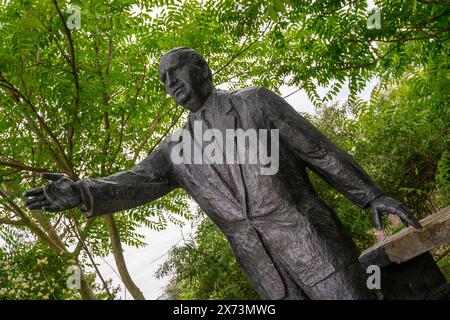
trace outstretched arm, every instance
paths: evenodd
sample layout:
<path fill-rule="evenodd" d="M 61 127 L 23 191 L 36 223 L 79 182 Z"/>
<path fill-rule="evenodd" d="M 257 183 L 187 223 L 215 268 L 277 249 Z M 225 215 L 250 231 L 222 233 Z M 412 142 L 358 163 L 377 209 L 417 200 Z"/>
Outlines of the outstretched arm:
<path fill-rule="evenodd" d="M 258 105 L 262 108 L 262 112 L 269 117 L 279 130 L 281 138 L 299 158 L 303 160 L 307 166 L 345 196 L 363 208 L 371 207 L 373 217 L 377 229 L 381 230 L 381 223 L 380 214 L 391 213 L 399 216 L 405 224 L 420 228 L 420 224 L 410 212 L 399 202 L 394 199 L 384 196 L 382 191 L 376 186 L 368 175 L 350 155 L 335 145 L 307 120 L 300 115 L 283 99 L 269 90 L 260 87 L 257 92 Z"/>
<path fill-rule="evenodd" d="M 64 175 L 56 174 L 44 174 L 43 177 L 55 181 L 43 187 L 29 190 L 24 193 L 24 197 L 33 197 L 24 204 L 30 209 L 42 209 L 53 212 L 65 210 L 76 207 L 80 207 L 86 217 L 90 217 L 134 208 L 159 198 L 176 188 L 177 184 L 171 177 L 171 167 L 165 154 L 164 149 L 160 147 L 149 155 L 140 163 L 130 170 L 123 171 L 106 177 L 95 179 L 86 179 L 76 182 L 72 181 Z"/>

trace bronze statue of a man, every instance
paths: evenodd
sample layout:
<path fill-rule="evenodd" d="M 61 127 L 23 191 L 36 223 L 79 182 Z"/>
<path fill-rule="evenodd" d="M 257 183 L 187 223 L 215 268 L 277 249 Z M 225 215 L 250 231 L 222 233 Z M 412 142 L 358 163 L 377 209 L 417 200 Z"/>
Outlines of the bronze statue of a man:
<path fill-rule="evenodd" d="M 78 207 L 89 217 L 131 209 L 159 198 L 176 188 L 183 188 L 218 226 L 229 241 L 238 262 L 247 273 L 262 299 L 370 299 L 375 296 L 366 288 L 366 276 L 358 261 L 358 250 L 331 208 L 319 198 L 308 177 L 307 166 L 348 198 L 363 208 L 371 208 L 377 229 L 381 229 L 380 214 L 391 213 L 400 217 L 404 224 L 420 228 L 420 224 L 401 203 L 384 195 L 359 165 L 345 152 L 337 147 L 310 123 L 296 112 L 284 99 L 267 89 L 259 87 L 229 92 L 216 89 L 213 84 L 211 72 L 204 58 L 191 48 L 176 48 L 165 54 L 160 61 L 159 74 L 167 92 L 182 106 L 190 111 L 184 130 L 195 136 L 195 123 L 200 123 L 202 129 L 214 129 L 225 137 L 229 130 L 277 130 L 279 135 L 278 150 L 279 170 L 274 174 L 261 174 L 262 163 L 218 163 L 174 162 L 172 158 L 181 141 L 166 139 L 158 148 L 132 169 L 97 179 L 86 179 L 74 182 L 65 176 L 57 174 L 43 174 L 54 182 L 42 187 L 26 191 L 23 196 L 32 197 L 25 202 L 29 209 L 42 209 L 53 212 Z M 192 144 L 203 150 L 206 146 L 193 140 Z"/>

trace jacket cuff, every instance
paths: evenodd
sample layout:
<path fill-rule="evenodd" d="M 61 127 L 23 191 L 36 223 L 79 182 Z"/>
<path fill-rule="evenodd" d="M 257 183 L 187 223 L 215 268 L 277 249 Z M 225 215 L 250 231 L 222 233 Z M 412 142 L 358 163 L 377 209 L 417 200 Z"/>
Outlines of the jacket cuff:
<path fill-rule="evenodd" d="M 80 210 L 85 217 L 87 218 L 91 218 L 96 216 L 97 215 L 92 212 L 93 204 L 93 197 L 85 183 L 86 181 L 84 180 L 80 180 L 75 183 L 76 188 L 78 189 L 81 196 L 82 203 L 80 206 Z"/>
<path fill-rule="evenodd" d="M 377 189 L 369 193 L 368 197 L 365 199 L 366 201 L 359 205 L 364 209 L 365 209 L 369 207 L 371 202 L 380 197 L 384 195 L 384 194 L 381 190 Z"/>

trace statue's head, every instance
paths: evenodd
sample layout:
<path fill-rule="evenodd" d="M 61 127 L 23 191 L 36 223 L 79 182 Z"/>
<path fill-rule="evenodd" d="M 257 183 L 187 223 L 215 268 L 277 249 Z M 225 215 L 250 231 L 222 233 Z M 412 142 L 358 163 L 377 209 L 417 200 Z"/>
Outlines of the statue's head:
<path fill-rule="evenodd" d="M 212 73 L 204 57 L 192 49 L 185 47 L 179 47 L 171 50 L 164 54 L 160 61 L 158 72 L 168 94 L 174 98 L 180 105 L 194 112 L 200 109 L 213 90 Z"/>

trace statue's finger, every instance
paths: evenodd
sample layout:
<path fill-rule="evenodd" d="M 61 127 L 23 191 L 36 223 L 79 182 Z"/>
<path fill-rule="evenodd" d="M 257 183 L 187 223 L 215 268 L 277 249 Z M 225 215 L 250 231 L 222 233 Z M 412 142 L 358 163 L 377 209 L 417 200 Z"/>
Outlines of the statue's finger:
<path fill-rule="evenodd" d="M 49 206 L 52 204 L 49 201 L 46 200 L 42 201 L 36 202 L 28 206 L 28 209 L 31 210 L 41 209 L 43 207 Z"/>
<path fill-rule="evenodd" d="M 40 187 L 36 188 L 35 188 L 27 190 L 22 194 L 23 197 L 27 197 L 38 196 L 42 194 L 43 194 L 43 189 Z"/>
<path fill-rule="evenodd" d="M 409 210 L 402 205 L 400 205 L 399 208 L 396 209 L 396 214 L 403 220 L 401 221 L 406 221 L 408 226 L 412 226 L 417 229 L 421 229 L 422 227 L 420 223 L 409 211 Z"/>
<path fill-rule="evenodd" d="M 31 198 L 27 200 L 26 199 L 25 206 L 29 207 L 28 206 L 36 202 L 40 202 L 41 201 L 46 200 L 46 196 L 44 194 L 40 194 L 42 195 L 39 195 L 35 197 Z"/>
<path fill-rule="evenodd" d="M 398 216 L 403 224 L 403 225 L 408 226 L 409 225 L 408 221 L 403 218 L 404 217 Z"/>
<path fill-rule="evenodd" d="M 381 218 L 380 214 L 377 209 L 372 209 L 372 215 L 375 225 L 377 231 L 381 231 L 382 229 L 382 225 Z"/>
<path fill-rule="evenodd" d="M 405 207 L 401 204 L 400 205 L 400 206 L 407 214 L 413 224 L 413 226 L 417 229 L 421 229 L 422 227 L 422 226 L 417 218 Z"/>
<path fill-rule="evenodd" d="M 417 229 L 421 229 L 423 228 L 419 220 L 413 216 L 412 218 L 413 222 L 413 226 Z"/>
<path fill-rule="evenodd" d="M 53 181 L 56 181 L 62 178 L 67 177 L 65 175 L 60 173 L 56 173 L 46 172 L 41 175 L 42 178 Z"/>

